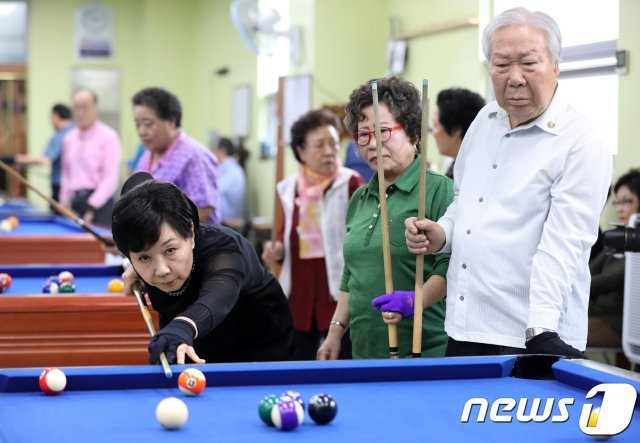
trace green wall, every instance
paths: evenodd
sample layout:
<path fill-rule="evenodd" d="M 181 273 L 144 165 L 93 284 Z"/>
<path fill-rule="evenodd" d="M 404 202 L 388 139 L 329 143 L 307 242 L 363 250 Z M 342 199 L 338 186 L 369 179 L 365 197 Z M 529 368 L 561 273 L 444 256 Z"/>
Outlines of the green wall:
<path fill-rule="evenodd" d="M 408 40 L 408 57 L 404 77 L 411 81 L 421 90 L 423 78 L 428 80 L 430 104 L 435 107 L 438 91 L 452 87 L 463 87 L 486 96 L 487 79 L 479 48 L 479 26 L 470 26 L 417 36 Z M 399 32 L 416 32 L 436 26 L 479 16 L 479 0 L 460 0 L 448 2 L 440 0 L 390 0 L 389 16 L 398 17 Z M 437 150 L 433 137 L 429 136 L 427 151 L 428 160 L 442 170 L 442 160 Z"/>
<path fill-rule="evenodd" d="M 185 131 L 206 144 L 209 130 L 228 136 L 232 128 L 232 93 L 234 86 L 248 84 L 255 92 L 258 76 L 257 59 L 240 39 L 230 19 L 230 0 L 105 0 L 100 2 L 112 8 L 115 20 L 115 54 L 111 60 L 88 62 L 76 59 L 73 53 L 74 12 L 82 0 L 29 0 L 28 147 L 30 153 L 40 153 L 52 132 L 48 118 L 51 105 L 58 101 L 69 102 L 71 93 L 70 74 L 77 67 L 102 67 L 120 70 L 122 80 L 120 127 L 125 159 L 130 156 L 138 142 L 133 125 L 129 102 L 132 95 L 142 87 L 156 85 L 167 87 L 179 96 L 183 105 Z M 476 16 L 486 21 L 491 2 L 487 0 L 376 0 L 290 0 L 290 22 L 303 27 L 303 50 L 300 64 L 290 66 L 290 74 L 311 74 L 314 80 L 312 96 L 313 106 L 345 102 L 353 89 L 368 79 L 384 75 L 386 43 L 390 33 L 390 17 L 397 17 L 403 31 L 411 31 L 435 24 Z M 479 46 L 481 25 L 415 37 L 408 41 L 409 56 L 404 76 L 418 85 L 427 77 L 432 104 L 440 90 L 454 86 L 466 87 L 485 95 L 488 81 Z M 635 123 L 635 107 L 640 98 L 640 73 L 636 72 L 635 59 L 640 52 L 640 1 L 620 0 L 620 48 L 629 50 L 629 73 L 620 77 L 620 143 L 615 172 L 616 177 L 632 166 L 639 166 L 637 145 L 631 129 Z M 255 95 L 253 104 L 252 134 L 245 144 L 253 152 L 248 167 L 250 213 L 254 215 L 271 215 L 273 204 L 274 160 L 260 160 L 259 143 L 265 136 L 266 118 L 266 98 Z M 428 149 L 430 161 L 439 166 L 441 161 L 431 138 Z M 29 175 L 44 189 L 48 189 L 43 173 Z M 295 164 L 287 147 L 287 174 L 294 170 Z M 215 72 L 224 66 L 230 70 L 226 76 Z"/>
<path fill-rule="evenodd" d="M 616 178 L 624 173 L 631 167 L 640 167 L 640 144 L 634 129 L 638 122 L 637 113 L 637 108 L 640 101 L 640 60 L 640 29 L 638 25 L 640 18 L 640 3 L 636 0 L 620 0 L 620 32 L 618 48 L 628 50 L 628 73 L 619 77 L 619 143 L 615 169 Z"/>

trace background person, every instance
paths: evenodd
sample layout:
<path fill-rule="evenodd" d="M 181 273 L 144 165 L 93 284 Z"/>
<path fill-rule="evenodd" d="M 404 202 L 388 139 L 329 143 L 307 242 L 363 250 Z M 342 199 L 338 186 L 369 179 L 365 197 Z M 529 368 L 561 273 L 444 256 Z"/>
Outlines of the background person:
<path fill-rule="evenodd" d="M 581 358 L 587 339 L 587 313 L 590 277 L 588 263 L 590 249 L 596 238 L 600 215 L 611 179 L 612 156 L 587 120 L 570 107 L 558 83 L 561 37 L 557 23 L 547 14 L 514 7 L 493 18 L 483 32 L 483 47 L 496 97 L 478 115 L 465 136 L 455 167 L 455 199 L 437 223 L 427 219 L 419 222 L 412 218 L 406 220 L 407 246 L 412 253 L 452 252 L 447 281 L 447 304 L 445 328 L 449 337 L 447 356 L 529 353 L 562 355 Z"/>
<path fill-rule="evenodd" d="M 50 180 L 51 186 L 51 198 L 59 202 L 59 197 L 61 178 L 61 163 L 63 140 L 65 136 L 73 127 L 72 116 L 70 108 L 63 104 L 58 103 L 53 106 L 50 117 L 51 123 L 56 133 L 50 139 L 45 150 L 43 155 L 34 156 L 23 154 L 16 154 L 15 159 L 16 163 L 24 165 L 49 165 L 51 168 Z"/>
<path fill-rule="evenodd" d="M 121 144 L 117 131 L 98 120 L 98 98 L 92 90 L 80 89 L 74 93 L 72 101 L 73 116 L 76 126 L 67 133 L 63 140 L 62 165 L 62 176 L 60 192 L 60 202 L 82 216 L 85 222 L 110 227 L 114 202 L 114 197 L 119 181 L 119 172 L 121 156 Z"/>
<path fill-rule="evenodd" d="M 195 203 L 201 220 L 210 220 L 216 223 L 221 223 L 220 208 L 220 197 L 218 187 L 218 161 L 215 155 L 199 142 L 190 137 L 181 129 L 182 107 L 177 97 L 171 92 L 162 88 L 150 87 L 141 90 L 132 97 L 134 119 L 137 132 L 146 149 L 136 166 L 135 172 L 148 172 L 157 180 L 175 184 Z"/>
<path fill-rule="evenodd" d="M 150 363 L 157 363 L 160 353 L 165 352 L 170 363 L 184 364 L 187 357 L 196 363 L 285 360 L 291 357 L 293 350 L 292 321 L 285 297 L 276 279 L 263 268 L 251 244 L 240 235 L 230 229 L 208 222 L 200 222 L 196 205 L 174 184 L 153 180 L 147 173 L 136 173 L 124 184 L 122 196 L 115 206 L 113 217 L 113 237 L 119 250 L 132 262 L 124 275 L 126 292 L 131 294 L 131 285 L 136 278 L 143 281 L 153 307 L 160 315 L 160 329 L 149 344 Z"/>
<path fill-rule="evenodd" d="M 284 211 L 284 225 L 275 244 L 267 241 L 262 256 L 263 260 L 272 270 L 275 262 L 283 262 L 279 280 L 289 299 L 289 305 L 293 315 L 297 360 L 314 360 L 322 338 L 326 337 L 339 295 L 339 286 L 344 264 L 342 250 L 345 234 L 345 220 L 350 197 L 364 181 L 355 171 L 341 166 L 338 158 L 340 123 L 336 115 L 327 110 L 314 110 L 300 117 L 291 127 L 291 148 L 299 165 L 297 173 L 286 178 L 277 185 L 278 198 Z M 350 343 L 345 336 L 343 358 L 350 358 Z"/>
<path fill-rule="evenodd" d="M 229 222 L 236 225 L 240 222 L 240 224 L 244 224 L 245 220 L 245 205 L 246 179 L 244 170 L 236 157 L 236 150 L 231 140 L 223 137 L 218 139 L 214 152 L 219 160 L 218 177 L 218 184 L 220 195 L 220 208 L 222 223 Z"/>
<path fill-rule="evenodd" d="M 340 287 L 341 293 L 327 338 L 318 351 L 318 359 L 335 359 L 340 351 L 340 338 L 349 331 L 352 342 L 354 358 L 389 358 L 387 322 L 397 324 L 400 357 L 410 356 L 413 331 L 412 313 L 406 307 L 414 301 L 416 258 L 406 250 L 403 220 L 408 216 L 417 214 L 420 171 L 421 98 L 412 83 L 398 77 L 378 79 L 380 128 L 383 159 L 377 157 L 371 84 L 366 82 L 351 93 L 346 109 L 345 125 L 360 148 L 360 153 L 374 171 L 379 161 L 383 161 L 387 206 L 394 293 L 385 295 L 385 284 L 377 172 L 369 182 L 354 193 L 348 208 L 344 252 L 345 267 Z M 444 314 L 445 277 L 449 260 L 448 254 L 424 257 L 424 286 L 422 296 L 424 301 L 422 347 L 424 356 L 443 356 L 447 341 L 443 326 Z M 426 213 L 428 217 L 440 217 L 453 199 L 452 180 L 431 170 L 427 170 Z"/>
<path fill-rule="evenodd" d="M 478 94 L 463 88 L 451 88 L 440 91 L 437 97 L 437 105 L 432 113 L 432 132 L 437 148 L 441 155 L 451 157 L 453 161 L 445 173 L 449 178 L 454 178 L 453 172 L 456 158 L 466 132 L 478 113 L 486 104 L 484 99 Z"/>
<path fill-rule="evenodd" d="M 622 328 L 624 295 L 625 255 L 616 253 L 609 248 L 605 248 L 590 262 L 591 280 L 589 306 L 589 321 L 587 347 L 622 347 Z M 627 226 L 632 214 L 640 212 L 640 169 L 632 169 L 617 180 L 614 186 L 615 199 L 613 202 L 618 222 Z"/>

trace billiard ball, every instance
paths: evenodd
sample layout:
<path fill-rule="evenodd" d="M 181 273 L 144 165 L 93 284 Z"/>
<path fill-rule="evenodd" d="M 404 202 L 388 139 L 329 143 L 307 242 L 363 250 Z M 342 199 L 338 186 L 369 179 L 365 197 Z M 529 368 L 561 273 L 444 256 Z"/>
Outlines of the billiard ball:
<path fill-rule="evenodd" d="M 11 286 L 12 282 L 12 280 L 9 274 L 4 273 L 0 273 L 0 293 L 6 290 Z"/>
<path fill-rule="evenodd" d="M 189 368 L 181 372 L 179 376 L 178 381 L 178 387 L 182 393 L 188 396 L 194 396 L 199 394 L 205 389 L 206 385 L 206 379 L 203 373 L 199 370 L 195 368 Z"/>
<path fill-rule="evenodd" d="M 156 420 L 165 428 L 171 430 L 179 429 L 186 423 L 189 414 L 187 406 L 181 399 L 174 397 L 167 397 L 158 403 L 156 410 Z"/>
<path fill-rule="evenodd" d="M 269 426 L 274 426 L 273 422 L 271 419 L 271 411 L 274 405 L 275 406 L 279 400 L 280 402 L 280 396 L 272 394 L 264 397 L 260 402 L 258 408 L 259 416 L 262 421 Z"/>
<path fill-rule="evenodd" d="M 59 285 L 58 291 L 61 293 L 74 293 L 75 291 L 75 286 L 70 282 L 64 282 Z"/>
<path fill-rule="evenodd" d="M 19 225 L 20 224 L 18 218 L 14 216 L 11 216 L 6 219 L 11 225 L 13 230 L 14 229 L 17 228 Z"/>
<path fill-rule="evenodd" d="M 1 230 L 5 232 L 10 232 L 13 228 L 11 224 L 7 219 L 0 221 L 0 230 Z"/>
<path fill-rule="evenodd" d="M 124 288 L 124 284 L 122 280 L 116 279 L 112 279 L 108 284 L 108 291 L 112 293 L 114 293 L 123 292 Z"/>
<path fill-rule="evenodd" d="M 60 284 L 65 283 L 73 283 L 74 279 L 74 275 L 71 272 L 67 271 L 63 271 L 58 274 L 58 280 Z"/>
<path fill-rule="evenodd" d="M 297 402 L 303 407 L 303 411 L 305 407 L 304 400 L 299 392 L 291 390 L 289 390 L 279 396 L 283 399 L 289 398 Z"/>
<path fill-rule="evenodd" d="M 324 394 L 316 394 L 309 400 L 308 411 L 309 415 L 315 423 L 322 425 L 328 424 L 330 422 L 334 419 L 337 413 L 337 403 L 330 395 Z"/>
<path fill-rule="evenodd" d="M 304 410 L 300 404 L 296 401 L 288 398 L 286 399 L 282 399 L 278 401 L 271 411 L 271 419 L 275 427 L 281 430 L 286 431 L 294 429 L 300 425 L 301 425 L 304 419 Z"/>
<path fill-rule="evenodd" d="M 60 284 L 58 278 L 58 276 L 50 276 L 43 285 L 42 290 L 43 293 L 48 293 L 55 294 L 59 292 L 59 288 Z"/>
<path fill-rule="evenodd" d="M 60 369 L 56 368 L 48 368 L 43 370 L 39 378 L 39 387 L 45 394 L 50 395 L 54 395 L 58 394 L 64 390 L 67 382 L 65 374 Z"/>

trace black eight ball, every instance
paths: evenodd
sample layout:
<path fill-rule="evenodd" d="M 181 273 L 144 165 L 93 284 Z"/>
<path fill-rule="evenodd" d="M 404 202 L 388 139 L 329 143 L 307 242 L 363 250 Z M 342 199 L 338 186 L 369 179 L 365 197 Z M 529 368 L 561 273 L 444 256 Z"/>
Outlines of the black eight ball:
<path fill-rule="evenodd" d="M 334 419 L 337 413 L 337 403 L 330 395 L 324 394 L 315 394 L 310 400 L 308 404 L 308 413 L 315 423 L 322 425 L 328 424 L 330 422 Z"/>

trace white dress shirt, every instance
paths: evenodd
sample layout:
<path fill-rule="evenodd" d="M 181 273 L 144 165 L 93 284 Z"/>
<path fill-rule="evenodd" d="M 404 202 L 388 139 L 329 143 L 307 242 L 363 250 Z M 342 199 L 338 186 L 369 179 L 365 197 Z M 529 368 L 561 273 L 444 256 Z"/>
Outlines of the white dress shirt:
<path fill-rule="evenodd" d="M 600 214 L 604 205 L 612 174 L 612 156 L 589 122 L 566 103 L 559 87 L 544 114 L 528 124 L 511 130 L 507 113 L 494 101 L 483 108 L 467 132 L 455 165 L 454 201 L 438 222 L 445 230 L 447 241 L 442 252 L 452 252 L 447 278 L 448 288 L 445 330 L 455 340 L 524 348 L 526 328 L 541 327 L 556 330 L 565 342 L 581 350 L 586 346 L 590 275 L 588 265 L 590 249 L 596 239 Z"/>

